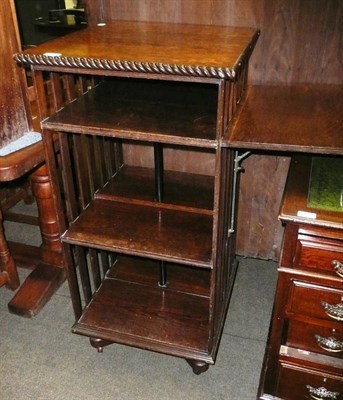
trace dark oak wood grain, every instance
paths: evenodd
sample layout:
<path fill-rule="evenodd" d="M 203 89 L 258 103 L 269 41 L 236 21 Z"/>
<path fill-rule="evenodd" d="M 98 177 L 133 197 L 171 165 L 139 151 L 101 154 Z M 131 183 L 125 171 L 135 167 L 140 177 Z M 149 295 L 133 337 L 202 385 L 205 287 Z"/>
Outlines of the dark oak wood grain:
<path fill-rule="evenodd" d="M 343 85 L 309 85 L 267 86 L 251 86 L 245 101 L 234 120 L 226 136 L 227 145 L 232 147 L 262 150 L 269 150 L 343 155 Z"/>
<path fill-rule="evenodd" d="M 214 188 L 214 178 L 209 176 L 176 172 L 165 170 L 164 175 L 164 181 L 165 187 L 163 199 L 163 208 L 168 205 L 172 208 L 177 208 L 192 211 L 213 214 Z M 101 189 L 96 193 L 95 197 L 101 199 L 114 199 L 129 202 L 135 202 L 140 203 L 145 202 L 151 206 L 162 206 L 158 203 L 155 203 L 154 182 L 154 172 L 153 168 L 133 167 L 124 165 L 113 178 L 109 180 L 105 187 Z"/>
<path fill-rule="evenodd" d="M 123 202 L 95 199 L 62 236 L 62 240 L 66 242 L 85 246 L 89 245 L 106 250 L 121 252 L 125 254 L 135 254 L 152 258 L 158 258 L 164 260 L 196 265 L 207 268 L 212 268 L 212 226 L 213 222 L 211 216 L 176 210 L 164 209 L 162 204 L 159 208 L 135 204 L 127 204 Z"/>
<path fill-rule="evenodd" d="M 261 35 L 252 56 L 249 68 L 249 82 L 256 84 L 287 84 L 300 83 L 342 85 L 342 67 L 341 24 L 343 12 L 343 2 L 336 0 L 301 1 L 297 0 L 246 0 L 238 2 L 234 0 L 178 0 L 170 1 L 148 0 L 108 0 L 104 2 L 104 21 L 123 20 L 150 21 L 237 26 L 250 26 L 261 30 Z M 277 221 L 278 210 L 281 203 L 283 187 L 287 174 L 287 165 L 290 161 L 287 157 L 259 155 L 251 158 L 245 162 L 246 172 L 241 183 L 241 194 L 240 198 L 241 208 L 245 210 L 243 219 L 239 218 L 239 227 L 237 251 L 242 255 L 263 258 L 277 259 L 280 252 L 282 234 L 283 232 Z M 100 0 L 86 0 L 90 16 L 90 23 L 96 24 L 99 20 Z M 268 207 L 264 207 L 265 185 L 256 185 L 256 180 L 268 181 L 272 169 L 273 178 L 268 187 Z M 255 199 L 261 199 L 258 206 Z M 263 237 L 262 241 L 255 238 Z"/>
<path fill-rule="evenodd" d="M 172 82 L 164 82 L 141 80 L 107 80 L 84 96 L 71 103 L 52 116 L 42 122 L 44 128 L 76 133 L 100 134 L 125 139 L 151 141 L 206 147 L 216 147 L 218 143 L 216 126 L 217 118 L 217 106 L 218 88 L 214 85 L 188 84 L 176 85 Z"/>
<path fill-rule="evenodd" d="M 108 272 L 107 277 L 134 283 L 139 283 L 143 285 L 148 285 L 154 287 L 158 287 L 159 261 L 131 256 L 126 256 L 120 255 L 117 259 L 113 267 Z M 211 275 L 210 271 L 193 267 L 187 267 L 184 265 L 172 263 L 167 263 L 168 273 L 168 290 L 177 291 L 200 296 L 210 297 L 210 281 Z"/>
<path fill-rule="evenodd" d="M 30 63 L 35 74 L 42 113 L 45 145 L 47 161 L 53 179 L 56 204 L 67 211 L 67 228 L 62 237 L 68 262 L 68 273 L 75 315 L 81 320 L 75 326 L 75 333 L 91 336 L 91 344 L 100 350 L 106 344 L 118 342 L 184 357 L 198 375 L 215 362 L 236 271 L 234 234 L 236 222 L 233 193 L 238 182 L 233 177 L 234 158 L 230 149 L 221 146 L 221 140 L 239 101 L 243 100 L 247 82 L 248 61 L 258 36 L 258 30 L 194 25 L 121 22 L 91 28 L 77 34 L 50 43 L 50 51 L 61 51 L 61 56 L 48 56 L 44 45 L 18 55 L 16 59 Z M 144 258 L 147 266 L 158 263 L 160 279 L 152 286 L 149 274 L 138 284 L 130 280 L 141 278 L 141 269 L 129 262 L 114 283 L 108 281 L 108 267 L 122 254 Z M 62 76 L 74 73 L 80 97 L 66 104 L 71 96 L 65 95 Z M 43 84 L 43 73 L 49 71 L 54 115 L 50 116 Z M 63 198 L 59 184 L 59 164 L 54 155 L 53 132 L 58 132 L 63 185 Z M 193 320 L 183 313 L 190 302 L 205 331 L 197 332 Z M 154 155 L 148 162 L 135 151 L 142 146 Z M 168 309 L 177 318 L 170 321 L 170 331 L 166 332 Z M 133 159 L 127 162 L 125 148 L 128 142 Z M 147 330 L 140 318 L 142 308 L 149 325 Z M 159 304 L 161 294 L 166 300 L 164 313 Z M 182 165 L 179 159 L 173 160 L 175 153 L 188 160 Z M 64 226 L 63 216 L 59 214 L 61 234 Z M 110 316 L 116 312 L 118 322 Z M 129 331 L 125 326 L 131 319 Z M 195 274 L 194 283 L 189 271 Z M 181 265 L 188 270 L 181 273 Z M 119 300 L 113 290 L 121 294 Z M 164 167 L 164 154 L 168 161 Z M 131 295 L 133 285 L 137 291 Z M 176 276 L 174 263 L 178 264 Z"/>
<path fill-rule="evenodd" d="M 323 398 L 323 396 L 339 399 L 342 394 L 342 321 L 343 277 L 341 268 L 343 264 L 343 227 L 342 212 L 328 212 L 308 208 L 307 204 L 312 157 L 296 156 L 292 161 L 280 215 L 280 219 L 285 223 L 285 234 L 282 251 L 269 341 L 261 376 L 259 399 L 263 400 L 274 397 L 283 399 L 311 397 Z M 306 213 L 299 215 L 299 210 Z M 310 396 L 309 386 L 313 391 Z M 326 180 L 321 184 L 325 187 Z"/>
<path fill-rule="evenodd" d="M 208 347 L 209 311 L 209 299 L 202 297 L 151 287 L 113 279 L 105 279 L 97 293 L 78 322 L 73 326 L 73 332 L 102 339 L 111 342 L 116 342 L 140 347 L 173 355 L 201 359 L 209 363 L 213 363 Z"/>
<path fill-rule="evenodd" d="M 290 1 L 282 0 L 275 0 L 271 2 L 267 0 L 247 0 L 238 2 L 234 0 L 179 0 L 163 2 L 156 0 L 131 0 L 123 2 L 119 0 L 106 0 L 104 4 L 104 13 L 105 21 L 121 20 L 154 21 L 193 24 L 202 24 L 236 26 L 251 26 L 261 30 L 261 37 L 252 57 L 249 73 L 249 80 L 253 83 L 263 84 L 268 83 L 308 83 L 341 84 L 342 79 L 341 68 L 342 47 L 340 43 L 343 8 L 342 2 L 335 0 L 318 0 L 314 2 L 295 0 Z M 97 23 L 100 9 L 100 0 L 86 0 L 89 9 L 92 22 Z"/>
<path fill-rule="evenodd" d="M 152 23 L 125 21 L 107 22 L 106 26 L 89 28 L 43 44 L 37 48 L 28 49 L 23 53 L 15 55 L 16 60 L 39 66 L 90 69 L 95 71 L 99 69 L 119 72 L 123 71 L 135 73 L 175 75 L 211 78 L 223 78 L 234 79 L 247 55 L 251 54 L 259 35 L 257 29 L 174 24 Z M 222 47 L 222 43 L 234 43 L 234 45 Z"/>

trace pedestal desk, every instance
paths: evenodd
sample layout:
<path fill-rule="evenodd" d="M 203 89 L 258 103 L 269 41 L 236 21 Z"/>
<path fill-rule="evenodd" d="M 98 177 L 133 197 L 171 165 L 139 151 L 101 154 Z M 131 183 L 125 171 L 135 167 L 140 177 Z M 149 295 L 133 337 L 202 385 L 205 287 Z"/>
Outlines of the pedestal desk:
<path fill-rule="evenodd" d="M 319 197 L 331 191 L 328 187 L 329 180 L 338 180 L 339 190 L 343 190 L 342 176 L 343 154 L 343 86 L 325 85 L 293 85 L 288 87 L 267 86 L 252 87 L 229 132 L 228 145 L 247 149 L 285 151 L 293 153 L 293 157 L 279 218 L 285 224 L 285 230 L 269 339 L 262 371 L 258 399 L 264 400 L 281 399 L 285 400 L 324 399 L 338 400 L 343 398 L 343 336 L 342 317 L 343 281 L 342 277 L 343 249 L 343 204 L 339 193 L 336 200 L 337 206 L 332 210 L 323 210 L 319 204 L 308 202 L 310 176 L 318 162 L 326 162 L 331 166 L 319 180 L 317 190 Z M 306 153 L 301 156 L 294 153 Z"/>
<path fill-rule="evenodd" d="M 296 156 L 292 161 L 279 218 L 285 225 L 284 243 L 281 256 L 270 337 L 262 377 L 261 399 L 279 398 L 284 400 L 317 399 L 340 400 L 343 395 L 343 226 L 343 205 L 342 201 L 343 179 L 343 158 Z"/>

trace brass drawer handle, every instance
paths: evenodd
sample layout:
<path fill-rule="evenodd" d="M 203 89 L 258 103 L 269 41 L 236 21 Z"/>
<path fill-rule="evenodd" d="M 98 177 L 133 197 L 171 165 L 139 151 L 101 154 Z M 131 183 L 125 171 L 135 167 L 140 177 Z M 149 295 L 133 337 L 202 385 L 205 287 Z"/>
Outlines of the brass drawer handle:
<path fill-rule="evenodd" d="M 338 392 L 334 392 L 328 391 L 325 387 L 315 388 L 309 385 L 306 386 L 310 396 L 310 398 L 317 400 L 331 399 L 332 400 L 338 400 L 338 396 L 341 394 Z"/>
<path fill-rule="evenodd" d="M 343 350 L 343 342 L 338 340 L 334 337 L 330 337 L 326 338 L 316 334 L 315 337 L 316 340 L 318 345 L 325 350 L 329 352 L 342 352 Z"/>
<path fill-rule="evenodd" d="M 330 317 L 334 319 L 339 321 L 343 321 L 343 303 L 335 304 L 337 305 L 332 305 L 326 302 L 321 302 L 321 304 L 326 314 Z"/>
<path fill-rule="evenodd" d="M 331 263 L 331 264 L 335 271 L 337 275 L 343 278 L 343 263 L 337 260 L 333 260 Z"/>

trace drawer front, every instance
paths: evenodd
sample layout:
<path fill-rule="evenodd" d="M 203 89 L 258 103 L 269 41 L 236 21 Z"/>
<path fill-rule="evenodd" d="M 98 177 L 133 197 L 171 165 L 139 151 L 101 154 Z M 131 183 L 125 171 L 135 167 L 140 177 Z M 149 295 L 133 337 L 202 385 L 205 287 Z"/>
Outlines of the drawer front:
<path fill-rule="evenodd" d="M 294 314 L 333 321 L 343 323 L 343 288 L 329 287 L 322 285 L 318 285 L 293 279 L 292 278 L 290 292 L 286 309 L 286 314 L 291 318 Z"/>
<path fill-rule="evenodd" d="M 305 268 L 328 273 L 329 275 L 341 277 L 343 283 L 343 241 L 339 240 L 320 238 L 299 234 L 298 236 L 295 255 L 293 263 L 293 267 L 302 269 Z"/>
<path fill-rule="evenodd" d="M 323 354 L 339 358 L 343 358 L 343 324 L 336 323 L 332 323 L 330 327 L 313 324 L 292 320 L 290 320 L 288 330 L 286 344 L 292 347 Z M 343 369 L 343 362 L 342 367 Z"/>
<path fill-rule="evenodd" d="M 313 371 L 287 363 L 281 363 L 279 377 L 277 385 L 277 396 L 284 400 L 303 400 L 307 399 L 318 400 L 343 400 L 343 378 L 336 376 L 319 372 L 320 371 Z"/>

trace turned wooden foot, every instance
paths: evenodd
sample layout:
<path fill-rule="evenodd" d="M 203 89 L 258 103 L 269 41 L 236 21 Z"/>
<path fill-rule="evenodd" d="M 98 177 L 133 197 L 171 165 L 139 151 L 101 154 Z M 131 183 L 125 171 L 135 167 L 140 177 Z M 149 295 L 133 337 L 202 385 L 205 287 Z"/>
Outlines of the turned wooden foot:
<path fill-rule="evenodd" d="M 90 343 L 92 347 L 96 348 L 97 352 L 102 353 L 103 351 L 103 347 L 107 346 L 108 345 L 112 344 L 112 342 L 106 341 L 102 339 L 96 338 L 91 337 L 90 339 Z"/>
<path fill-rule="evenodd" d="M 197 360 L 192 360 L 186 359 L 187 363 L 191 366 L 194 373 L 194 374 L 199 375 L 202 373 L 207 371 L 209 367 L 209 364 L 205 362 Z"/>

